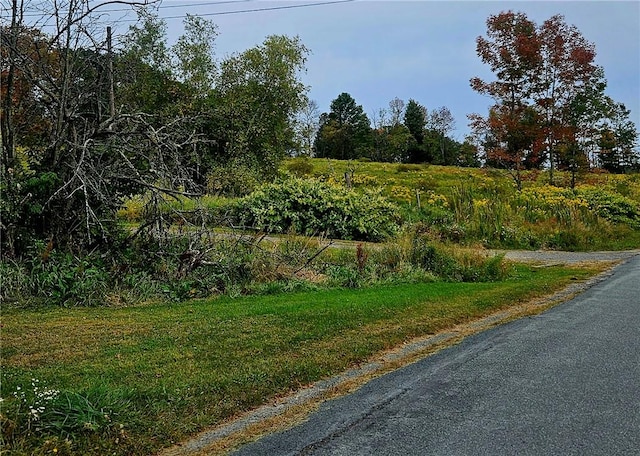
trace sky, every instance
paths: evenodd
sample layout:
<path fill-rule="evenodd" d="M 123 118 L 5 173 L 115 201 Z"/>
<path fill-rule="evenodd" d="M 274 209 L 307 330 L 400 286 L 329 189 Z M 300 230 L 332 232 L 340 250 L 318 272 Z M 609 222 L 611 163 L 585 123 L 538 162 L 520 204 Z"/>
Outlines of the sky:
<path fill-rule="evenodd" d="M 430 110 L 442 106 L 448 107 L 456 119 L 456 129 L 451 136 L 461 141 L 469 131 L 467 113 L 486 114 L 492 100 L 476 93 L 469 87 L 469 79 L 475 76 L 491 80 L 492 74 L 475 53 L 475 38 L 486 33 L 486 18 L 505 10 L 521 11 L 538 24 L 556 14 L 564 15 L 566 23 L 576 26 L 587 40 L 594 43 L 597 51 L 596 63 L 603 67 L 608 84 L 607 94 L 631 110 L 631 119 L 640 129 L 640 1 L 385 1 L 367 0 L 330 3 L 326 0 L 273 1 L 269 0 L 228 1 L 214 0 L 163 0 L 158 11 L 160 17 L 183 16 L 188 13 L 202 16 L 218 25 L 216 52 L 218 60 L 260 44 L 270 35 L 298 36 L 310 52 L 302 80 L 309 88 L 309 98 L 317 102 L 321 112 L 328 112 L 331 101 L 343 92 L 350 93 L 370 117 L 396 97 L 406 101 L 412 98 Z M 169 41 L 175 40 L 183 31 L 181 18 L 167 19 Z M 283 9 L 226 14 L 230 11 L 275 8 Z M 302 6 L 325 1 L 324 5 Z"/>

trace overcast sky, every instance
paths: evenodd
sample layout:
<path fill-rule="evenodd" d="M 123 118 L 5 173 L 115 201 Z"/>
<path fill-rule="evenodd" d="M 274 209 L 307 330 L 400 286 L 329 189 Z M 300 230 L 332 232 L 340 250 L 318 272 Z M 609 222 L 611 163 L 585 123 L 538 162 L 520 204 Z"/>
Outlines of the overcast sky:
<path fill-rule="evenodd" d="M 217 15 L 210 14 L 231 11 L 296 6 L 322 2 L 326 0 L 292 1 L 278 1 L 164 0 L 159 11 L 160 17 L 179 16 L 188 13 L 202 15 L 217 24 L 219 33 L 216 48 L 218 58 L 253 47 L 272 34 L 298 35 L 311 52 L 303 80 L 310 88 L 309 97 L 317 101 L 322 112 L 328 111 L 330 102 L 342 92 L 350 93 L 370 117 L 395 97 L 405 100 L 412 98 L 430 109 L 446 105 L 455 117 L 457 130 L 453 133 L 460 141 L 468 131 L 466 115 L 473 112 L 485 114 L 492 100 L 474 93 L 468 85 L 472 76 L 492 77 L 475 53 L 475 37 L 486 34 L 486 17 L 509 9 L 523 12 L 538 24 L 556 14 L 563 14 L 567 23 L 576 26 L 589 41 L 595 43 L 597 52 L 596 62 L 603 67 L 609 83 L 607 93 L 615 100 L 623 103 L 632 111 L 631 118 L 640 128 L 640 1 L 547 2 L 539 1 L 358 1 L 264 11 Z M 183 33 L 181 19 L 168 19 L 170 40 Z"/>

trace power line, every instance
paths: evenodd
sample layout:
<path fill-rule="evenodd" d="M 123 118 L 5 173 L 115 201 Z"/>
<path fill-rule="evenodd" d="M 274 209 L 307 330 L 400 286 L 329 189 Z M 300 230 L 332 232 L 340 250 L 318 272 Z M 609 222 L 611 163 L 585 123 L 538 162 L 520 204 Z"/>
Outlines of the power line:
<path fill-rule="evenodd" d="M 254 13 L 256 12 L 282 10 L 318 6 L 330 5 L 354 2 L 357 0 L 329 0 L 320 2 L 279 6 L 227 11 L 216 12 L 200 14 L 194 14 L 194 16 L 203 17 L 207 17 L 225 15 Z M 160 6 L 156 8 L 169 8 L 180 7 L 217 5 L 222 4 L 252 2 L 257 0 L 222 0 L 224 1 L 203 2 L 195 4 L 181 5 L 174 5 Z M 135 23 L 140 19 L 126 19 L 122 17 L 121 18 L 110 20 L 103 18 L 99 21 L 94 22 L 94 25 L 122 23 Z M 185 19 L 189 14 L 182 15 L 159 17 L 157 18 L 163 20 L 168 19 Z M 100 15 L 105 15 L 109 12 L 130 12 L 132 9 L 120 9 L 116 10 L 101 11 Z M 44 28 L 53 26 L 48 24 L 48 21 L 52 19 L 54 15 L 49 15 L 48 20 L 43 24 L 38 25 Z M 44 15 L 29 15 L 25 14 L 24 16 L 38 16 L 44 19 Z"/>
<path fill-rule="evenodd" d="M 332 1 L 329 1 L 296 5 L 291 5 L 271 7 L 259 8 L 240 10 L 219 12 L 200 14 L 196 15 L 202 17 L 247 13 L 266 11 L 280 10 L 318 6 L 353 2 L 356 0 L 336 0 Z M 181 15 L 177 16 L 159 17 L 162 19 L 176 19 L 185 18 L 187 15 Z"/>
<path fill-rule="evenodd" d="M 257 0 L 225 0 L 223 1 L 212 1 L 186 4 L 166 5 L 158 4 L 160 5 L 155 6 L 151 4 L 149 6 L 157 10 L 173 8 L 185 8 L 201 6 L 211 6 L 228 4 L 253 2 Z M 128 8 L 125 8 L 97 10 L 96 12 L 102 14 L 106 13 L 123 12 L 128 12 L 132 11 L 132 7 Z M 25 13 L 22 17 L 37 17 L 45 15 L 41 12 L 39 13 Z"/>
<path fill-rule="evenodd" d="M 352 2 L 356 0 L 334 0 L 329 1 L 296 5 L 290 5 L 249 9 L 197 14 L 195 15 L 203 17 L 248 13 L 266 11 L 279 10 L 336 4 Z M 203 6 L 211 6 L 227 4 L 256 2 L 254 0 L 227 0 L 223 1 L 216 1 L 185 4 L 171 5 L 158 5 L 155 9 L 162 10 L 172 8 L 185 8 Z M 109 9 L 97 11 L 98 13 L 103 14 L 119 12 L 130 12 L 131 8 Z M 158 17 L 161 19 L 178 19 L 185 18 L 187 14 L 174 16 Z M 26 13 L 22 17 L 42 17 L 44 14 L 32 13 Z M 130 19 L 123 19 L 118 22 L 135 22 L 138 20 Z"/>

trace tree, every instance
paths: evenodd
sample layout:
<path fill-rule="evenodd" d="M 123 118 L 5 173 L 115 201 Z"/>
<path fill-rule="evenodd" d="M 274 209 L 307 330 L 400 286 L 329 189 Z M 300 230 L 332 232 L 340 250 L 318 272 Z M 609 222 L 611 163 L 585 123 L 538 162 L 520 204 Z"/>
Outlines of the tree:
<path fill-rule="evenodd" d="M 463 167 L 481 167 L 481 162 L 478 148 L 473 142 L 473 137 L 467 137 L 462 144 L 460 144 L 458 155 L 458 161 L 457 165 Z"/>
<path fill-rule="evenodd" d="M 260 45 L 228 58 L 221 63 L 217 86 L 212 101 L 215 111 L 215 132 L 218 155 L 224 161 L 236 162 L 259 171 L 266 179 L 274 175 L 280 162 L 295 145 L 293 118 L 306 104 L 306 88 L 298 78 L 299 73 L 303 71 L 308 51 L 298 37 L 270 36 Z"/>
<path fill-rule="evenodd" d="M 471 87 L 477 92 L 490 96 L 495 101 L 487 118 L 474 114 L 469 116 L 474 134 L 484 145 L 489 162 L 498 163 L 512 171 L 516 185 L 520 188 L 521 184 L 520 174 L 528 148 L 535 142 L 531 137 L 530 120 L 534 119 L 533 114 L 529 109 L 530 98 L 538 84 L 537 77 L 541 62 L 540 45 L 535 23 L 529 20 L 525 14 L 508 11 L 487 18 L 487 38 L 478 36 L 476 50 L 483 63 L 488 64 L 497 77 L 496 81 L 486 82 L 476 77 L 471 79 Z M 523 138 L 518 132 L 523 124 L 528 126 Z"/>
<path fill-rule="evenodd" d="M 415 139 L 407 127 L 399 121 L 397 116 L 401 115 L 402 111 L 396 111 L 396 119 L 389 115 L 395 104 L 395 108 L 399 108 L 405 104 L 397 98 L 390 103 L 390 109 L 379 109 L 378 114 L 374 113 L 372 117 L 373 128 L 371 132 L 373 143 L 373 151 L 370 158 L 376 161 L 383 162 L 407 162 L 409 151 L 416 147 Z"/>
<path fill-rule="evenodd" d="M 372 129 L 372 144 L 373 148 L 371 158 L 375 161 L 381 162 L 386 161 L 386 154 L 389 148 L 388 133 L 389 115 L 388 110 L 384 108 L 380 108 L 377 112 L 373 112 L 371 117 Z"/>
<path fill-rule="evenodd" d="M 598 69 L 594 62 L 596 53 L 594 44 L 587 41 L 575 26 L 569 26 L 561 15 L 555 15 L 541 24 L 538 32 L 540 47 L 540 69 L 537 80 L 537 87 L 533 94 L 533 100 L 544 118 L 545 141 L 550 170 L 550 183 L 553 184 L 553 174 L 556 162 L 556 145 L 562 141 L 566 124 L 563 118 L 563 114 L 578 94 L 588 86 Z"/>
<path fill-rule="evenodd" d="M 2 70 L 0 82 L 0 90 L 2 105 L 1 117 L 3 163 L 7 164 L 8 168 L 16 169 L 16 144 L 26 147 L 41 147 L 46 140 L 46 132 L 50 127 L 46 108 L 40 101 L 40 92 L 32 80 L 46 78 L 47 74 L 59 71 L 54 55 L 41 51 L 47 47 L 48 38 L 40 30 L 12 25 L 13 28 L 1 27 L 0 32 L 1 41 L 0 52 L 2 59 Z"/>
<path fill-rule="evenodd" d="M 396 126 L 400 124 L 403 117 L 404 112 L 405 108 L 405 102 L 397 97 L 389 102 L 389 111 L 391 119 L 391 126 Z"/>
<path fill-rule="evenodd" d="M 603 69 L 594 64 L 595 46 L 585 39 L 576 27 L 567 25 L 561 15 L 554 16 L 537 26 L 523 14 L 508 11 L 489 18 L 487 22 L 487 38 L 477 37 L 477 51 L 482 61 L 490 65 L 498 79 L 489 83 L 476 78 L 471 78 L 471 85 L 474 90 L 492 97 L 495 103 L 490 109 L 490 116 L 485 119 L 477 115 L 470 116 L 476 138 L 485 138 L 484 144 L 490 163 L 494 163 L 493 158 L 500 157 L 499 161 L 515 170 L 518 166 L 537 167 L 543 159 L 547 161 L 550 173 L 550 183 L 554 183 L 554 170 L 559 167 L 571 171 L 573 185 L 577 173 L 590 167 L 598 147 L 610 146 L 610 126 L 614 117 L 616 103 L 605 95 L 606 82 Z M 626 124 L 620 137 L 628 138 L 625 150 L 634 156 L 635 128 L 628 120 L 628 113 L 618 110 L 618 125 Z M 634 159 L 624 161 L 629 165 Z M 612 164 L 612 169 L 621 169 Z"/>
<path fill-rule="evenodd" d="M 385 161 L 396 162 L 407 162 L 409 158 L 409 152 L 416 147 L 416 143 L 415 139 L 407 127 L 402 124 L 397 124 L 389 128 L 388 133 L 388 150 Z"/>
<path fill-rule="evenodd" d="M 361 105 L 357 105 L 352 96 L 347 93 L 343 93 L 331 102 L 329 113 L 323 113 L 320 118 L 320 126 L 315 144 L 317 156 L 322 157 L 335 158 L 344 160 L 357 158 L 367 155 L 370 142 L 370 122 Z"/>
<path fill-rule="evenodd" d="M 447 136 L 450 131 L 453 130 L 455 123 L 453 116 L 447 107 L 443 106 L 436 109 L 431 112 L 428 123 L 430 129 L 434 131 L 438 137 L 439 158 L 438 161 L 443 165 L 451 165 L 456 160 L 452 157 L 449 157 L 447 153 Z"/>
<path fill-rule="evenodd" d="M 214 54 L 214 46 L 215 40 L 218 35 L 217 26 L 211 22 L 197 16 L 187 15 L 184 21 L 185 33 L 179 37 L 172 50 L 175 57 L 178 76 L 180 80 L 186 84 L 189 90 L 195 93 L 197 99 L 204 99 L 214 87 L 217 70 Z"/>
<path fill-rule="evenodd" d="M 296 117 L 295 121 L 296 147 L 295 151 L 297 155 L 313 156 L 314 152 L 313 148 L 314 140 L 317 134 L 319 127 L 319 121 L 320 113 L 318 103 L 314 100 L 307 100 Z"/>
<path fill-rule="evenodd" d="M 613 102 L 605 93 L 606 83 L 603 70 L 599 68 L 593 75 L 591 81 L 578 92 L 564 110 L 562 116 L 565 125 L 563 130 L 556 129 L 564 135 L 559 140 L 555 150 L 557 157 L 557 165 L 559 169 L 571 171 L 571 188 L 575 187 L 577 176 L 589 170 L 592 163 L 595 163 L 595 150 L 598 144 L 598 135 L 602 128 L 604 119 L 608 116 Z"/>
<path fill-rule="evenodd" d="M 160 116 L 170 116 L 186 104 L 185 100 L 188 96 L 184 87 L 176 79 L 170 48 L 166 44 L 167 27 L 165 22 L 147 10 L 143 9 L 138 11 L 139 22 L 129 27 L 128 33 L 122 38 L 122 50 L 116 59 L 116 73 L 115 77 L 118 82 L 117 93 L 118 103 L 124 112 L 143 112 Z"/>
<path fill-rule="evenodd" d="M 417 163 L 428 162 L 432 158 L 427 155 L 424 145 L 425 130 L 427 119 L 427 109 L 411 98 L 406 107 L 404 114 L 404 124 L 416 142 L 408 149 L 408 161 L 412 163 Z"/>
<path fill-rule="evenodd" d="M 92 245 L 108 245 L 117 232 L 114 215 L 124 196 L 145 187 L 157 187 L 163 175 L 177 176 L 174 143 L 166 137 L 179 123 L 160 131 L 147 122 L 147 118 L 134 113 L 114 112 L 110 84 L 110 42 L 97 28 L 100 10 L 113 4 L 142 6 L 151 2 L 108 1 L 100 3 L 76 0 L 62 4 L 52 1 L 44 5 L 40 2 L 37 8 L 49 12 L 41 18 L 44 24 L 56 24 L 47 33 L 24 24 L 24 10 L 30 5 L 13 0 L 11 26 L 2 30 L 2 70 L 6 93 L 2 101 L 3 161 L 1 167 L 2 219 L 1 234 L 3 252 L 12 255 L 22 255 L 29 244 L 38 239 L 48 239 L 56 244 L 78 249 Z M 34 114 L 40 116 L 38 131 L 18 118 L 22 108 L 28 105 L 35 107 Z"/>
<path fill-rule="evenodd" d="M 607 122 L 603 124 L 599 132 L 598 143 L 600 147 L 599 156 L 599 160 L 602 167 L 611 172 L 622 172 L 633 169 L 638 169 L 639 161 L 638 154 L 636 150 L 638 137 L 638 132 L 633 122 L 628 119 L 630 112 L 623 104 L 616 103 L 612 103 L 610 109 Z"/>
<path fill-rule="evenodd" d="M 476 139 L 483 147 L 485 154 L 485 163 L 489 166 L 507 169 L 510 173 L 519 191 L 522 187 L 522 170 L 536 166 L 540 148 L 539 121 L 537 112 L 529 106 L 521 106 L 515 109 L 502 105 L 496 105 L 490 109 L 487 119 L 480 116 L 470 116 L 471 123 Z"/>

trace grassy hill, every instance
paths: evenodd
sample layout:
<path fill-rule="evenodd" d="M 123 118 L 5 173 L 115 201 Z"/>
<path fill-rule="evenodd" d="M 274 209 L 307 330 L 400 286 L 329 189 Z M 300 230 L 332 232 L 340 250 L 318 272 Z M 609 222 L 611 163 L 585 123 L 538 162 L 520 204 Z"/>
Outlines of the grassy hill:
<path fill-rule="evenodd" d="M 518 192 L 510 174 L 504 170 L 397 164 L 294 159 L 285 163 L 285 169 L 299 176 L 352 185 L 355 189 L 381 187 L 383 195 L 402 207 L 405 222 L 422 224 L 424 229 L 445 240 L 466 243 L 480 243 L 488 247 L 523 248 L 541 248 L 585 250 L 635 248 L 640 246 L 640 175 L 614 175 L 606 173 L 590 173 L 579 177 L 575 188 L 570 188 L 571 176 L 567 173 L 556 173 L 553 186 L 549 184 L 548 172 L 528 171 L 523 173 L 523 190 Z"/>
<path fill-rule="evenodd" d="M 257 188 L 255 193 L 243 199 L 206 196 L 198 200 L 183 199 L 178 202 L 171 202 L 171 208 L 182 212 L 199 208 L 208 214 L 208 224 L 215 226 L 241 225 L 272 233 L 294 232 L 305 235 L 324 233 L 335 238 L 378 241 L 391 238 L 403 228 L 411 227 L 439 241 L 494 248 L 586 250 L 616 250 L 640 247 L 640 174 L 618 175 L 596 172 L 578 176 L 575 188 L 570 187 L 571 177 L 568 173 L 556 172 L 553 186 L 549 184 L 548 172 L 526 171 L 522 174 L 522 190 L 518 191 L 511 175 L 504 170 L 296 158 L 284 161 L 279 181 Z M 122 211 L 123 217 L 133 221 L 139 220 L 142 205 L 139 199 L 128 203 Z M 340 220 L 347 220 L 352 227 L 339 227 Z"/>

